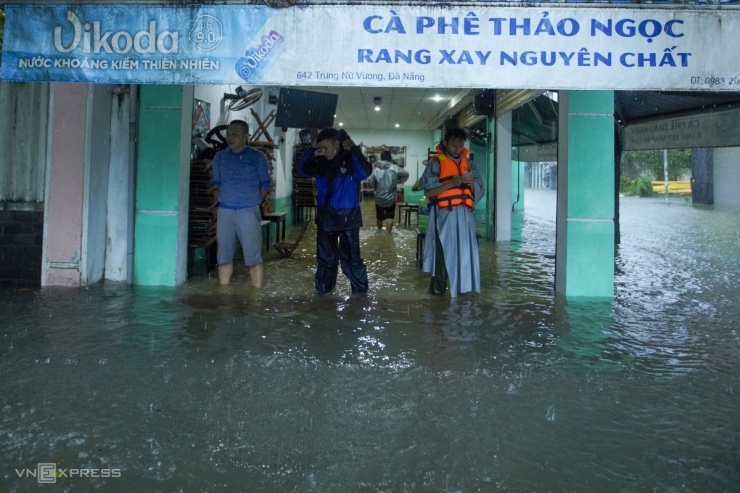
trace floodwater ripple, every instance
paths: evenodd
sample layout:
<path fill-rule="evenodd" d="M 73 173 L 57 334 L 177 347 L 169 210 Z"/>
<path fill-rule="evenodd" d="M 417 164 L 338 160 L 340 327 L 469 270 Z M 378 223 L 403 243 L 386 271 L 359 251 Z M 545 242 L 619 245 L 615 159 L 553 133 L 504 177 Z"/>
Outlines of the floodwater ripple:
<path fill-rule="evenodd" d="M 63 478 L 65 490 L 196 491 L 593 491 L 732 491 L 740 480 L 737 410 L 740 406 L 740 335 L 738 211 L 691 206 L 687 203 L 625 197 L 620 200 L 621 241 L 616 251 L 614 300 L 560 301 L 554 294 L 554 191 L 526 190 L 524 213 L 514 214 L 512 242 L 498 244 L 480 239 L 483 292 L 453 299 L 427 294 L 428 276 L 420 271 L 415 257 L 415 229 L 398 227 L 391 236 L 366 226 L 360 236 L 372 286 L 368 295 L 353 295 L 341 273 L 336 292 L 321 297 L 313 293 L 314 239 L 310 230 L 292 259 L 266 254 L 266 286 L 261 292 L 248 287 L 246 270 L 237 268 L 234 285 L 223 289 L 211 275 L 176 288 L 133 288 L 111 282 L 83 289 L 0 290 L 2 392 L 0 396 L 0 481 L 8 492 L 31 491 L 37 482 L 13 472 L 45 462 L 68 468 L 121 468 L 121 479 Z M 368 206 L 364 223 L 375 224 Z"/>

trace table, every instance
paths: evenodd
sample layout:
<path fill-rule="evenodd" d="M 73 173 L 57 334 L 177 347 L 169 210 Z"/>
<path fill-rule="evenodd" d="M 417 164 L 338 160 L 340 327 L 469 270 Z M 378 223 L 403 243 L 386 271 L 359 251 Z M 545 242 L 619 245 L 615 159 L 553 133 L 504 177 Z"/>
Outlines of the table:
<path fill-rule="evenodd" d="M 261 226 L 263 229 L 266 225 L 267 227 L 265 238 L 265 251 L 269 250 L 270 232 L 270 226 L 273 222 L 269 220 L 262 220 L 261 222 Z M 276 232 L 276 237 L 277 235 L 277 230 Z"/>
<path fill-rule="evenodd" d="M 284 241 L 285 237 L 286 227 L 286 222 L 287 212 L 268 212 L 262 214 L 262 219 L 269 221 L 276 224 L 276 242 L 280 241 Z M 268 229 L 268 237 L 269 235 L 269 227 Z"/>
<path fill-rule="evenodd" d="M 401 215 L 404 214 L 404 226 L 410 226 L 410 218 L 412 213 L 417 213 L 417 225 L 418 223 L 418 219 L 419 205 L 406 202 L 398 204 L 398 224 L 401 225 Z"/>
<path fill-rule="evenodd" d="M 312 221 L 315 215 L 316 205 L 302 204 L 304 205 L 294 205 L 293 210 L 293 223 L 297 225 L 307 221 Z"/>

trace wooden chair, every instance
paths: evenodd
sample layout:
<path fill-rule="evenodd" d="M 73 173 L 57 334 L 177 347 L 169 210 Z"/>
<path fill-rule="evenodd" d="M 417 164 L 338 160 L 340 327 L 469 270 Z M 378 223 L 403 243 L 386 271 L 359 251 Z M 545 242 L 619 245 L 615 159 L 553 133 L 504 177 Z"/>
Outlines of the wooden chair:
<path fill-rule="evenodd" d="M 294 252 L 312 221 L 307 221 L 303 223 L 303 224 L 296 239 L 292 242 L 279 242 L 274 245 L 276 250 L 278 250 L 283 257 L 291 257 L 293 252 Z"/>

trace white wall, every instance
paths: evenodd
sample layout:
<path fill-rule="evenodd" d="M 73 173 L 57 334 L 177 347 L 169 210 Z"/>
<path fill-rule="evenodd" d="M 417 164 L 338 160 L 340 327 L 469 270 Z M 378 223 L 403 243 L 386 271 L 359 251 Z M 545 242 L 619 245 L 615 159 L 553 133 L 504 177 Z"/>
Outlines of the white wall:
<path fill-rule="evenodd" d="M 714 204 L 740 207 L 740 194 L 738 193 L 737 184 L 740 183 L 740 148 L 736 147 L 729 148 L 715 148 L 713 153 L 714 193 Z"/>
<path fill-rule="evenodd" d="M 423 171 L 423 162 L 427 157 L 428 150 L 436 145 L 433 131 L 380 131 L 344 128 L 357 144 L 363 144 L 370 147 L 383 145 L 394 146 L 407 146 L 406 168 L 410 175 L 407 185 L 412 185 Z M 276 106 L 268 103 L 270 93 L 276 96 L 280 93 L 278 87 L 263 87 L 263 97 L 252 106 L 236 112 L 232 111 L 222 114 L 222 101 L 224 93 L 235 94 L 237 86 L 227 85 L 225 86 L 195 86 L 194 97 L 210 103 L 211 119 L 211 128 L 235 119 L 244 119 L 248 124 L 251 132 L 255 132 L 258 126 L 250 111 L 251 108 L 258 114 L 261 120 L 265 121 L 272 110 L 276 110 Z M 297 129 L 289 129 L 284 135 L 281 129 L 268 125 L 268 132 L 278 146 L 274 152 L 274 177 L 276 184 L 274 198 L 277 199 L 290 196 L 292 192 L 292 179 L 293 149 L 298 140 Z M 250 90 L 255 86 L 241 85 L 246 91 Z"/>
<path fill-rule="evenodd" d="M 237 85 L 229 85 L 217 86 L 212 85 L 208 86 L 195 86 L 194 91 L 194 98 L 206 101 L 211 104 L 211 129 L 219 124 L 228 124 L 229 121 L 236 119 L 246 120 L 250 127 L 250 131 L 254 132 L 257 128 L 256 120 L 251 115 L 250 109 L 253 109 L 264 122 L 271 110 L 276 110 L 276 105 L 270 105 L 268 102 L 270 93 L 277 96 L 279 92 L 279 88 L 273 87 L 262 87 L 263 91 L 263 97 L 253 105 L 242 110 L 236 111 L 228 111 L 226 103 L 224 107 L 227 113 L 222 116 L 221 105 L 221 101 L 225 93 L 235 94 Z M 274 126 L 270 126 L 268 129 L 272 138 L 275 140 L 274 130 Z M 241 86 L 247 91 L 258 86 L 250 86 L 245 84 Z"/>
<path fill-rule="evenodd" d="M 240 119 L 247 122 L 253 135 L 259 128 L 256 119 L 252 116 L 251 109 L 255 112 L 263 123 L 267 120 L 271 111 L 276 110 L 277 106 L 268 103 L 270 94 L 277 96 L 280 88 L 274 87 L 262 87 L 263 93 L 261 99 L 251 106 L 239 111 L 228 111 L 228 104 L 222 104 L 224 93 L 235 94 L 237 85 L 227 85 L 223 86 L 194 86 L 194 98 L 210 103 L 211 119 L 211 129 L 222 124 L 228 124 L 231 120 Z M 286 152 L 286 145 L 291 142 L 281 142 L 283 136 L 281 129 L 276 129 L 272 123 L 267 128 L 269 135 L 279 147 L 274 150 L 274 172 L 275 186 L 274 199 L 286 197 L 292 193 L 292 144 Z M 255 87 L 246 84 L 241 86 L 247 91 Z M 260 136 L 259 141 L 266 141 L 266 137 Z"/>
<path fill-rule="evenodd" d="M 390 146 L 406 146 L 406 165 L 405 169 L 409 172 L 410 176 L 406 183 L 410 187 L 424 170 L 423 161 L 427 159 L 428 148 L 434 149 L 436 143 L 433 139 L 434 135 L 432 131 L 395 131 L 391 130 L 385 131 L 367 130 L 344 128 L 357 145 L 363 144 L 369 147 L 385 145 Z"/>
<path fill-rule="evenodd" d="M 5 117 L 0 119 L 0 201 L 37 202 L 41 203 L 45 201 L 46 179 L 47 149 L 50 132 L 48 125 L 50 102 L 50 83 L 0 81 L 0 107 L 5 111 Z M 34 210 L 34 206 L 30 205 L 28 210 Z"/>

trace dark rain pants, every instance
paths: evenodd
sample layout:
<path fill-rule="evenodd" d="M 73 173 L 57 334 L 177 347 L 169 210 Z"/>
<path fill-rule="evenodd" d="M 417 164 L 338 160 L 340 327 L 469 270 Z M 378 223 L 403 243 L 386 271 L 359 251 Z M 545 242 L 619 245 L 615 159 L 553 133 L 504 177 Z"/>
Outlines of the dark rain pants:
<path fill-rule="evenodd" d="M 434 236 L 434 241 L 436 242 L 435 253 L 435 265 L 434 270 L 435 274 L 431 278 L 429 290 L 431 294 L 443 294 L 445 293 L 448 280 L 448 274 L 445 262 L 444 253 L 439 235 L 435 228 L 433 232 Z"/>
<path fill-rule="evenodd" d="M 315 278 L 316 290 L 322 293 L 330 292 L 335 287 L 340 261 L 342 271 L 349 280 L 353 292 L 367 292 L 368 286 L 367 269 L 360 255 L 359 227 L 347 230 L 332 232 L 325 232 L 320 229 L 317 233 L 317 270 Z"/>

